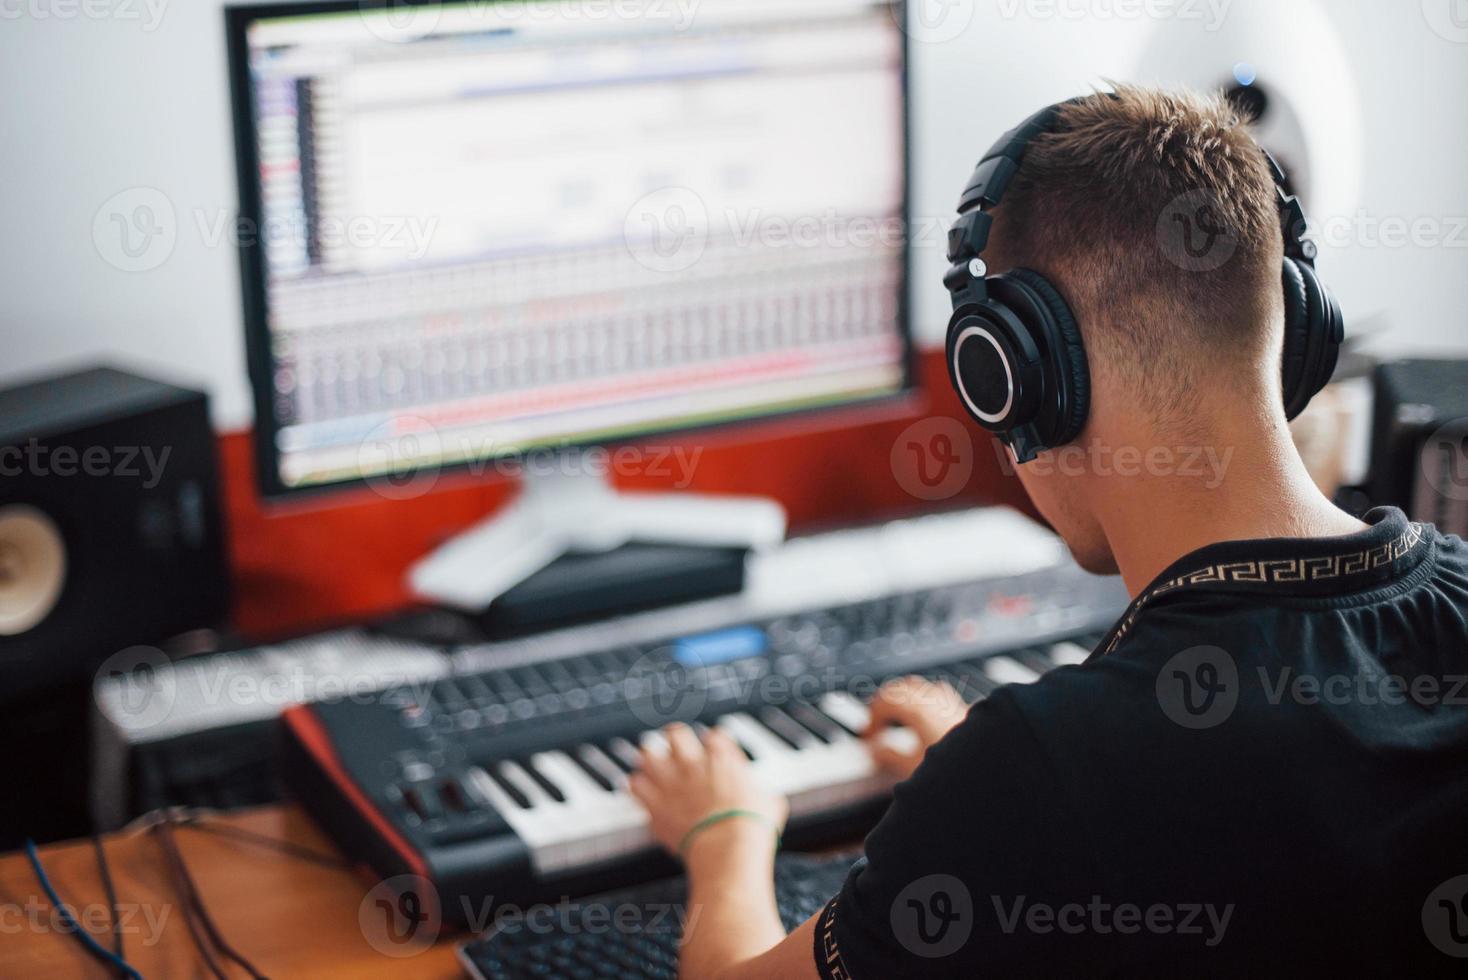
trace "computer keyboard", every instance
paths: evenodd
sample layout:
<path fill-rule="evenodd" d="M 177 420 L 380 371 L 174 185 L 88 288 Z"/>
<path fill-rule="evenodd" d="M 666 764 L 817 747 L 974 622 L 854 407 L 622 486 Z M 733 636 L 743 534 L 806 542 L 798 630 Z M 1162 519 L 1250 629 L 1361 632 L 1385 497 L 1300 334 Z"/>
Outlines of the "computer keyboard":
<path fill-rule="evenodd" d="M 557 908 L 549 928 L 531 929 L 523 920 L 460 947 L 460 958 L 470 975 L 483 980 L 554 977 L 572 980 L 672 980 L 677 977 L 677 959 L 687 913 L 685 880 L 672 878 Z M 841 888 L 854 856 L 822 857 L 787 855 L 778 858 L 775 871 L 776 902 L 785 929 L 791 930 L 817 912 Z"/>

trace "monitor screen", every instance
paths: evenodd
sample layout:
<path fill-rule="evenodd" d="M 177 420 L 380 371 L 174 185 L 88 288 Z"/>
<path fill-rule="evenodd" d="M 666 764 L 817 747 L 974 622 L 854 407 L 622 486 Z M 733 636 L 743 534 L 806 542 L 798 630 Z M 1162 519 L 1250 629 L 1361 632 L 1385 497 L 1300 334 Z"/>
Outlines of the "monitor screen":
<path fill-rule="evenodd" d="M 508 457 L 540 448 L 615 441 L 891 396 L 908 384 L 905 42 L 891 4 L 866 0 L 474 0 L 412 7 L 348 2 L 232 8 L 229 13 L 241 182 L 240 242 L 262 474 L 268 493 L 353 481 L 396 469 Z"/>

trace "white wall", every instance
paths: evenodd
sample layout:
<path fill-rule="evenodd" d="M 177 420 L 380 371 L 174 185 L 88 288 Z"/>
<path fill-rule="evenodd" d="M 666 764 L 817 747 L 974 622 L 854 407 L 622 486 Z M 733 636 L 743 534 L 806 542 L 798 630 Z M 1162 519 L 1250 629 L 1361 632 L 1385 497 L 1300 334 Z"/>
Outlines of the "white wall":
<path fill-rule="evenodd" d="M 244 365 L 236 255 L 227 243 L 209 245 L 197 224 L 232 212 L 236 197 L 220 0 L 0 0 L 0 140 L 4 140 L 0 222 L 0 381 L 79 360 L 108 357 L 209 385 L 217 419 L 225 428 L 249 424 L 250 409 Z M 1036 107 L 1109 79 L 1135 76 L 1156 31 L 1168 31 L 1203 54 L 1215 46 L 1214 17 L 1271 20 L 1309 62 L 1316 45 L 1301 11 L 1304 0 L 964 0 L 926 0 L 928 8 L 960 19 L 940 22 L 937 31 L 963 26 L 957 37 L 936 43 L 919 27 L 913 52 L 915 215 L 946 218 L 977 154 L 1002 130 Z M 1449 0 L 1385 4 L 1372 0 L 1331 0 L 1325 8 L 1358 91 L 1361 126 L 1360 203 L 1371 220 L 1426 221 L 1441 240 L 1468 218 L 1468 37 L 1450 41 Z M 1352 233 L 1348 246 L 1327 249 L 1320 266 L 1351 317 L 1381 311 L 1390 331 L 1372 346 L 1389 351 L 1468 351 L 1468 229 L 1458 229 L 1456 243 L 1381 245 L 1369 229 Z M 92 239 L 93 219 L 112 195 L 137 187 L 156 188 L 172 203 L 179 221 L 176 245 L 166 262 L 150 271 L 127 273 L 104 261 Z M 947 318 L 940 244 L 935 240 L 915 257 L 918 331 L 930 342 L 938 340 Z M 1432 31 L 1427 14 L 1442 15 L 1443 34 Z"/>

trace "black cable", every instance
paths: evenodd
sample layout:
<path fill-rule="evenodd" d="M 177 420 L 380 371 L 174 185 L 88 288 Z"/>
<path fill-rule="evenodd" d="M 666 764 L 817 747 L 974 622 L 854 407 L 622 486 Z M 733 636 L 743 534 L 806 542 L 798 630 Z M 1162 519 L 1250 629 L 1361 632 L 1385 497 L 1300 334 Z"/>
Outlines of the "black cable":
<path fill-rule="evenodd" d="M 34 842 L 28 838 L 25 842 L 25 850 L 33 872 L 56 912 L 60 915 L 70 934 L 74 936 L 92 956 L 117 968 L 130 980 L 142 980 L 141 974 L 132 966 L 120 957 L 99 944 L 75 919 L 59 897 L 42 864 Z"/>
<path fill-rule="evenodd" d="M 201 930 L 200 924 L 196 920 L 195 910 L 186 900 L 184 914 L 185 920 L 195 945 L 204 960 L 207 967 L 216 980 L 229 980 L 221 967 Z M 160 848 L 163 852 L 175 891 L 187 898 L 186 885 L 179 875 L 175 859 L 163 837 L 162 830 L 167 825 L 166 821 L 153 826 L 154 836 L 158 839 Z"/>
<path fill-rule="evenodd" d="M 336 856 L 285 840 L 227 825 L 206 824 L 196 819 L 179 824 L 181 826 L 222 836 L 231 837 L 269 847 L 306 861 L 339 870 L 348 870 L 352 867 L 351 863 Z"/>
<path fill-rule="evenodd" d="M 100 835 L 94 831 L 91 836 L 99 872 L 107 901 L 110 921 L 114 940 L 114 952 L 119 960 L 125 960 L 124 938 L 122 928 L 121 915 L 114 885 L 104 847 Z"/>
<path fill-rule="evenodd" d="M 197 914 L 204 928 L 214 945 L 223 955 L 243 968 L 253 980 L 269 980 L 223 938 L 207 910 L 197 887 L 190 874 L 174 839 L 172 823 L 166 822 L 158 825 L 159 838 L 170 855 L 170 859 L 186 892 L 187 900 Z"/>

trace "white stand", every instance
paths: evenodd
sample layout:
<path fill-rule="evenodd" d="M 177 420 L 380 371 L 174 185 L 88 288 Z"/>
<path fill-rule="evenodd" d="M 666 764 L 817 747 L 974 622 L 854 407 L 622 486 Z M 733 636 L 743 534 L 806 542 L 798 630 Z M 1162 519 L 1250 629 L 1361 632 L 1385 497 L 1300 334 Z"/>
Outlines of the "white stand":
<path fill-rule="evenodd" d="M 786 515 L 781 505 L 768 498 L 618 491 L 601 476 L 556 474 L 525 476 L 520 496 L 506 509 L 453 538 L 413 565 L 409 573 L 410 588 L 421 599 L 475 612 L 569 550 L 608 551 L 632 541 L 719 547 L 765 548 L 781 543 L 786 532 Z"/>

